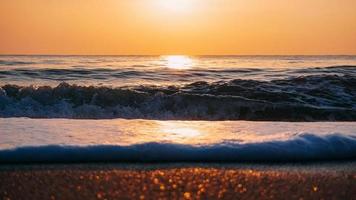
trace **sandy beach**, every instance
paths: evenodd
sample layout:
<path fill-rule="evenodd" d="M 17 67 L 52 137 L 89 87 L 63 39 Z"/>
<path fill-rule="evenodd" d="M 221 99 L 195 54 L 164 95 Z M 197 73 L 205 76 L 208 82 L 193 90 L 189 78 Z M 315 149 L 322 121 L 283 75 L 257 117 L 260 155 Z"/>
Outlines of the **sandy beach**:
<path fill-rule="evenodd" d="M 4 165 L 0 167 L 0 199 L 7 199 L 353 199 L 356 195 L 356 162 L 343 162 L 337 163 L 282 164 L 200 164 L 196 163 L 190 164 L 81 164 L 69 165 L 65 164 L 37 165 Z"/>

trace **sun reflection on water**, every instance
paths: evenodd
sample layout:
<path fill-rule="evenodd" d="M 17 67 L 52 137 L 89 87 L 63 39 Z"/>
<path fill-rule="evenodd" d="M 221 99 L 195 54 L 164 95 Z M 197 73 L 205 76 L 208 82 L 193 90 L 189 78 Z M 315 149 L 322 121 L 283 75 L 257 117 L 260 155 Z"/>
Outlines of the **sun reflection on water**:
<path fill-rule="evenodd" d="M 108 120 L 80 120 L 54 119 L 50 120 L 24 119 L 0 119 L 1 134 L 0 149 L 11 148 L 19 146 L 27 146 L 54 145 L 58 144 L 65 145 L 121 145 L 125 146 L 130 145 L 148 143 L 170 143 L 192 145 L 210 145 L 220 143 L 225 143 L 229 144 L 236 143 L 240 144 L 257 143 L 268 141 L 287 140 L 302 133 L 317 133 L 321 135 L 329 134 L 331 130 L 345 134 L 354 135 L 354 124 L 346 123 L 334 124 L 316 123 L 308 124 L 304 123 L 266 122 L 230 121 L 168 121 L 146 120 L 126 120 L 122 119 Z M 17 134 L 13 134 L 15 128 Z"/>
<path fill-rule="evenodd" d="M 195 138 L 200 137 L 204 134 L 197 127 L 187 126 L 187 124 L 181 124 L 174 122 L 162 122 L 164 123 L 159 123 L 159 127 L 161 134 L 162 135 L 163 135 L 165 140 L 172 141 L 187 141 L 197 139 Z"/>
<path fill-rule="evenodd" d="M 173 55 L 169 56 L 164 56 L 163 58 L 164 66 L 168 68 L 173 69 L 181 70 L 188 69 L 192 68 L 194 64 L 192 58 L 188 57 L 189 56 L 177 55 Z"/>

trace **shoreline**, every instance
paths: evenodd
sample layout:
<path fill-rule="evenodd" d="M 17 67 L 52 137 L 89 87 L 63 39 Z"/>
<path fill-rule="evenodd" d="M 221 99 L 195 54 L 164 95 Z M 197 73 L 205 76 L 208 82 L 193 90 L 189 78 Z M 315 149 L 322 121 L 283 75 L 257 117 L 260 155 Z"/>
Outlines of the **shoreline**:
<path fill-rule="evenodd" d="M 331 199 L 352 199 L 356 194 L 356 161 L 343 162 L 301 163 L 269 164 L 247 163 L 170 163 L 160 164 L 108 163 L 64 164 L 0 165 L 0 199 L 133 199 L 257 199 L 320 199 L 324 198 Z"/>

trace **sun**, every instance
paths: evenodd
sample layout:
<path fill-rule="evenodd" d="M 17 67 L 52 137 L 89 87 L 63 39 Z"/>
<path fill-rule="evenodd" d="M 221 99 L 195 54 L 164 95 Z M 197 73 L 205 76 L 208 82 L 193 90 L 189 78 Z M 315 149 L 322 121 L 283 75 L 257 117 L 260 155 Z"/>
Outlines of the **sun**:
<path fill-rule="evenodd" d="M 193 10 L 195 6 L 195 0 L 155 0 L 155 3 L 158 8 L 169 13 L 173 13 L 171 14 L 177 13 L 184 14 L 182 13 L 187 13 Z"/>

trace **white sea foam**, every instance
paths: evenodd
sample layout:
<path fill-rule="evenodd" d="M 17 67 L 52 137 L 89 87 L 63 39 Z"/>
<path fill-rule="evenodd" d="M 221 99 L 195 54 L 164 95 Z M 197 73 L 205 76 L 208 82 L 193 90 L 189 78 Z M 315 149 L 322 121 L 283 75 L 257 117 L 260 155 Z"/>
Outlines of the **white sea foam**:
<path fill-rule="evenodd" d="M 107 162 L 116 161 L 121 162 L 125 161 L 136 162 L 169 162 L 192 161 L 206 162 L 265 161 L 270 162 L 279 161 L 284 162 L 303 161 L 356 159 L 356 124 L 343 122 L 326 123 L 322 122 L 314 123 L 259 122 L 237 121 L 222 121 L 218 122 L 196 121 L 165 121 L 143 120 L 78 120 L 56 119 L 34 119 L 15 118 L 11 119 L 0 119 L 0 136 L 2 140 L 0 144 L 0 163 L 21 162 L 87 162 L 98 161 Z"/>
<path fill-rule="evenodd" d="M 237 79 L 227 82 L 223 81 L 211 83 L 201 81 L 181 86 L 139 86 L 127 88 L 123 87 L 114 88 L 110 87 L 81 86 L 62 83 L 55 87 L 45 86 L 40 87 L 9 85 L 0 86 L 0 117 L 66 118 L 90 118 L 94 119 L 109 118 L 134 118 L 157 119 L 184 119 L 189 120 L 193 119 L 206 120 L 262 120 L 285 121 L 351 121 L 356 120 L 356 76 L 315 75 L 302 77 L 269 81 L 262 81 Z"/>
<path fill-rule="evenodd" d="M 270 141 L 255 143 L 240 144 L 227 142 L 223 143 L 219 143 L 207 146 L 195 146 L 179 144 L 161 143 L 147 143 L 127 146 L 111 145 L 75 146 L 58 146 L 21 147 L 9 150 L 4 150 L 0 151 L 0 163 L 35 162 L 111 162 L 115 161 L 120 162 L 201 162 L 240 162 L 244 161 L 281 162 L 308 161 L 335 160 L 356 159 L 356 137 L 337 134 L 333 134 L 324 136 L 319 136 L 311 134 L 304 134 L 282 141 Z"/>

